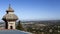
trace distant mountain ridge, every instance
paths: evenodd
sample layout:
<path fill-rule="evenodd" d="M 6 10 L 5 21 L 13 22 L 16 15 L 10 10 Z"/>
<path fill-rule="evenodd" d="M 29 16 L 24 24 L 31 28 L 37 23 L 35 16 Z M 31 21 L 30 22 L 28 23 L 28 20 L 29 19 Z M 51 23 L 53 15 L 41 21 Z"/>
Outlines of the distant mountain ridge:
<path fill-rule="evenodd" d="M 41 21 L 22 21 L 22 23 L 30 23 L 41 24 L 53 24 L 60 25 L 60 20 L 45 20 Z"/>

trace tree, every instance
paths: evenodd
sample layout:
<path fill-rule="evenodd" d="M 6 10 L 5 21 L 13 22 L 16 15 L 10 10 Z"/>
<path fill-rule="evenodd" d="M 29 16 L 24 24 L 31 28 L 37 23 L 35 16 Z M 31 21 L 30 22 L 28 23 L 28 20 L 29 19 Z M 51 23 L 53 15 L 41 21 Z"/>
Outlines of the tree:
<path fill-rule="evenodd" d="M 16 27 L 16 29 L 20 30 L 24 30 L 24 29 L 20 21 L 18 21 L 18 23 Z"/>

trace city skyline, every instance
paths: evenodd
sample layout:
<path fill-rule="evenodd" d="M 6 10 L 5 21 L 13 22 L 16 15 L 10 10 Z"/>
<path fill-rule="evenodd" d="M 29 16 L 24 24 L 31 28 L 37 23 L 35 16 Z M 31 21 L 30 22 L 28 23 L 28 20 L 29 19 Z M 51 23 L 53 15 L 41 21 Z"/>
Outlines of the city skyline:
<path fill-rule="evenodd" d="M 57 20 L 55 19 L 59 20 L 60 18 L 60 3 L 59 5 L 60 1 L 60 0 L 0 0 L 0 21 L 2 19 L 3 15 L 7 14 L 6 13 L 7 8 L 8 9 L 10 3 L 11 5 L 11 6 L 15 12 L 15 13 L 19 18 L 19 20 Z"/>

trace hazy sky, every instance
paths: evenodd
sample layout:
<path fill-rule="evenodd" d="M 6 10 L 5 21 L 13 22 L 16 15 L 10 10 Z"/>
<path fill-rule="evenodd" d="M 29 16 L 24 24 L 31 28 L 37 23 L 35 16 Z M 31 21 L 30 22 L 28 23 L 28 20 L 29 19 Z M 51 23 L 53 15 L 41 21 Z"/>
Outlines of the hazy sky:
<path fill-rule="evenodd" d="M 0 0 L 0 21 L 2 18 L 6 13 L 7 8 L 8 9 L 9 4 L 11 4 L 11 6 L 14 10 L 16 15 L 18 16 L 19 20 L 55 20 L 53 19 L 57 20 L 55 19 L 60 19 L 60 0 Z"/>

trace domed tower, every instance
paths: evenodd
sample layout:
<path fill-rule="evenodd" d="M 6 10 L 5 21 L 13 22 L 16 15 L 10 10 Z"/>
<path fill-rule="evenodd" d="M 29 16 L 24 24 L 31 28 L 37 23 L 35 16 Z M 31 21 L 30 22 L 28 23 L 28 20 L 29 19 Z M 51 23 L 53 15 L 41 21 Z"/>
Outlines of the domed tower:
<path fill-rule="evenodd" d="M 2 19 L 5 21 L 5 28 L 8 29 L 15 29 L 15 25 L 16 21 L 18 18 L 14 13 L 14 11 L 11 7 L 10 4 L 8 10 L 6 10 L 6 14 L 4 15 Z"/>

